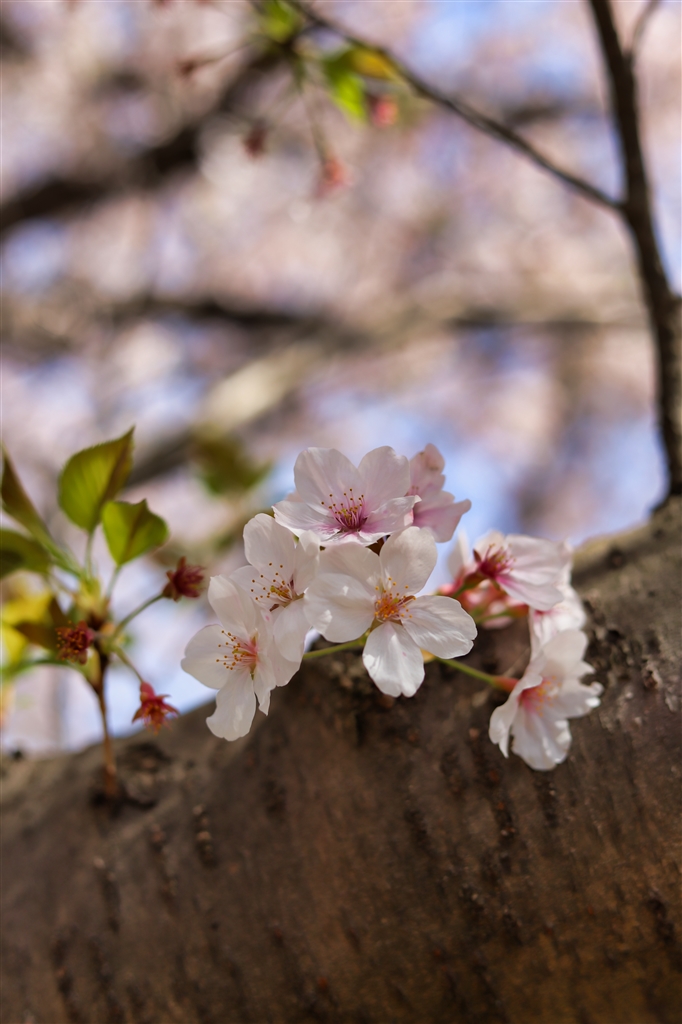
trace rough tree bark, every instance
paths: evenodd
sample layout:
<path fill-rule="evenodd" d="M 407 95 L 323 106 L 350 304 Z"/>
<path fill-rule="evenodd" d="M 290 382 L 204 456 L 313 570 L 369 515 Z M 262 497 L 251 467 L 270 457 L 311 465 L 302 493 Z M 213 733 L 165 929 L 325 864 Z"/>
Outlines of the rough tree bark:
<path fill-rule="evenodd" d="M 487 723 L 496 697 L 469 679 L 433 664 L 417 697 L 389 704 L 370 684 L 357 657 L 346 654 L 308 664 L 288 687 L 274 694 L 272 712 L 249 737 L 234 746 L 214 738 L 204 726 L 204 708 L 186 716 L 156 740 L 137 736 L 117 744 L 129 798 L 114 813 L 97 799 L 100 750 L 43 762 L 11 761 L 4 766 L 2 1024 L 300 1022 L 509 1022 L 513 1024 L 674 1024 L 680 1013 L 679 798 L 680 501 L 674 498 L 640 531 L 592 545 L 578 557 L 577 583 L 590 608 L 591 660 L 607 689 L 600 710 L 573 724 L 574 743 L 568 761 L 549 774 L 533 772 L 515 756 L 506 762 L 486 737 Z M 505 671 L 527 646 L 522 623 L 517 630 L 486 635 L 478 659 L 490 671 Z"/>

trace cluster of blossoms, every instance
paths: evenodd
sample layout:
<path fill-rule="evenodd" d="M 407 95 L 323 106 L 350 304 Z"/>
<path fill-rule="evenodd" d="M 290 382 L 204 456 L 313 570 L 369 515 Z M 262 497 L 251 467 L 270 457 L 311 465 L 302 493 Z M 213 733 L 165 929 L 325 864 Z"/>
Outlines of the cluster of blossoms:
<path fill-rule="evenodd" d="M 344 648 L 361 647 L 364 666 L 377 687 L 390 697 L 413 696 L 424 679 L 424 655 L 447 661 L 469 653 L 479 626 L 492 629 L 527 614 L 531 633 L 531 661 L 521 680 L 488 676 L 458 662 L 455 666 L 509 692 L 508 701 L 492 713 L 489 735 L 507 757 L 509 737 L 513 737 L 512 749 L 535 769 L 550 769 L 565 758 L 571 741 L 567 719 L 582 716 L 599 703 L 600 684 L 582 685 L 579 679 L 591 669 L 582 659 L 586 645 L 582 604 L 570 584 L 571 551 L 567 546 L 527 537 L 489 533 L 469 551 L 460 533 L 450 560 L 453 582 L 434 595 L 422 594 L 437 561 L 436 542 L 449 542 L 469 504 L 444 491 L 443 457 L 432 444 L 409 461 L 386 446 L 367 453 L 357 468 L 337 450 L 311 448 L 299 454 L 294 471 L 296 491 L 273 507 L 274 517 L 260 513 L 244 527 L 246 567 L 211 579 L 207 596 L 220 624 L 205 627 L 188 643 L 182 668 L 217 692 L 217 707 L 207 723 L 215 735 L 233 740 L 249 732 L 257 706 L 267 714 L 271 690 L 288 683 L 301 664 L 307 635 L 311 629 Z"/>

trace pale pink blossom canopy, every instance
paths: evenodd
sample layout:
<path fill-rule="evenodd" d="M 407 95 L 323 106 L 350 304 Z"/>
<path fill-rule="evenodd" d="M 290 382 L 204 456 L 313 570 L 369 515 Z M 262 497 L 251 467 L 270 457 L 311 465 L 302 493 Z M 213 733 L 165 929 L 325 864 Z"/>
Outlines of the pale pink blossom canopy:
<path fill-rule="evenodd" d="M 425 585 L 435 565 L 437 557 L 435 542 L 430 532 L 411 527 L 389 538 L 378 554 L 358 546 L 330 549 L 321 556 L 319 574 L 305 594 L 310 623 L 329 640 L 343 642 L 355 639 L 371 629 L 363 650 L 363 661 L 369 674 L 381 691 L 393 697 L 414 695 L 424 678 L 422 649 L 444 659 L 461 656 L 471 649 L 477 631 L 473 621 L 456 600 L 446 597 L 415 596 Z"/>
<path fill-rule="evenodd" d="M 208 592 L 208 599 L 221 624 L 206 626 L 189 641 L 181 664 L 183 669 L 205 685 L 218 691 L 216 711 L 206 722 L 216 736 L 233 741 L 249 732 L 256 710 L 256 697 L 261 711 L 267 714 L 272 689 L 287 684 L 299 665 L 284 658 L 274 644 L 271 625 L 260 613 L 255 603 L 246 592 L 228 577 L 218 576 L 211 579 Z"/>
<path fill-rule="evenodd" d="M 313 531 L 323 546 L 350 541 L 366 546 L 411 524 L 413 517 L 412 510 L 418 498 L 407 494 L 411 483 L 408 459 L 397 455 L 391 447 L 386 446 L 369 451 L 357 468 L 337 449 L 308 448 L 298 456 L 294 470 L 296 489 L 294 494 L 274 506 L 275 520 L 299 537 L 304 531 Z"/>
<path fill-rule="evenodd" d="M 578 630 L 566 630 L 554 636 L 536 652 L 525 672 L 514 688 L 505 704 L 495 709 L 490 719 L 489 736 L 493 743 L 498 744 L 504 756 L 508 756 L 509 736 L 513 737 L 512 750 L 532 768 L 538 770 L 549 770 L 565 760 L 571 743 L 569 719 L 584 716 L 599 705 L 603 687 L 597 682 L 587 685 L 580 683 L 581 677 L 592 671 L 591 666 L 583 661 L 587 640 L 586 635 Z"/>
<path fill-rule="evenodd" d="M 414 508 L 414 525 L 420 528 L 429 528 L 437 542 L 447 542 L 451 539 L 463 514 L 470 510 L 472 504 L 468 499 L 456 502 L 452 494 L 443 490 L 445 479 L 443 472 L 445 462 L 439 450 L 432 444 L 427 444 L 424 450 L 413 457 L 410 461 L 410 485 L 409 494 L 417 496 L 421 499 Z"/>

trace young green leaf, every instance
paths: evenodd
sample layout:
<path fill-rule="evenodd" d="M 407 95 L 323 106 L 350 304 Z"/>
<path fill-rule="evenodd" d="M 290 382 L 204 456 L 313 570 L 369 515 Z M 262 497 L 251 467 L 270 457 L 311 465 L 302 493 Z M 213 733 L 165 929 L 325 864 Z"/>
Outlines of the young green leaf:
<path fill-rule="evenodd" d="M 400 74 L 391 59 L 380 52 L 366 47 L 353 46 L 346 51 L 348 66 L 357 73 L 370 78 L 385 80 L 394 80 L 400 78 Z"/>
<path fill-rule="evenodd" d="M 284 0 L 266 0 L 262 6 L 261 19 L 262 30 L 268 38 L 280 44 L 287 42 L 295 35 L 302 23 L 301 15 Z"/>
<path fill-rule="evenodd" d="M 168 529 L 164 520 L 150 511 L 145 500 L 137 504 L 122 502 L 110 502 L 105 505 L 102 514 L 102 523 L 105 536 L 110 552 L 117 565 L 121 565 L 142 555 L 164 543 L 168 536 Z"/>
<path fill-rule="evenodd" d="M 44 573 L 49 569 L 51 562 L 48 552 L 41 545 L 31 538 L 17 532 L 0 527 L 0 579 L 18 570 L 24 570 L 39 573 Z"/>
<path fill-rule="evenodd" d="M 104 505 L 112 500 L 123 486 L 132 468 L 133 428 L 128 433 L 117 439 L 80 451 L 70 458 L 63 469 L 59 483 L 59 505 L 74 524 L 91 533 L 99 523 Z"/>
<path fill-rule="evenodd" d="M 14 625 L 14 629 L 27 639 L 32 644 L 53 651 L 56 649 L 56 633 L 54 627 L 40 623 L 27 621 L 23 621 Z"/>
<path fill-rule="evenodd" d="M 8 454 L 3 450 L 4 462 L 2 480 L 0 487 L 3 508 L 9 515 L 23 526 L 42 544 L 54 544 L 46 525 L 37 511 L 24 489 L 18 477 Z"/>
<path fill-rule="evenodd" d="M 321 63 L 329 88 L 333 100 L 346 114 L 357 120 L 367 121 L 367 107 L 364 84 L 362 80 L 354 70 L 349 58 L 352 51 L 345 49 L 322 59 Z"/>

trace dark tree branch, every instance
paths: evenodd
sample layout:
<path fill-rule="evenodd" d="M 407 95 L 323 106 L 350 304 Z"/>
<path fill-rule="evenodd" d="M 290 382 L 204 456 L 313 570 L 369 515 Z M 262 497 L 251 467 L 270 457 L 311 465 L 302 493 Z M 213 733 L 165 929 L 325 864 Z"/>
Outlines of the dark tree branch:
<path fill-rule="evenodd" d="M 190 123 L 183 125 L 168 139 L 144 150 L 132 159 L 99 176 L 90 179 L 58 176 L 20 191 L 0 205 L 0 237 L 19 223 L 33 218 L 57 216 L 72 212 L 80 207 L 104 200 L 131 186 L 148 189 L 156 188 L 173 173 L 195 167 L 198 161 L 202 132 L 213 117 L 231 110 L 240 102 L 245 92 L 262 73 L 272 70 L 283 58 L 281 53 L 271 49 L 250 56 L 229 83 L 217 105 Z"/>
<path fill-rule="evenodd" d="M 321 15 L 299 0 L 291 0 L 292 5 L 298 8 L 314 26 L 332 32 L 352 45 L 371 50 L 381 55 L 394 67 L 401 78 L 420 96 L 431 101 L 455 114 L 469 124 L 490 137 L 501 141 L 591 201 L 616 211 L 620 211 L 620 203 L 598 188 L 569 171 L 562 168 L 545 156 L 510 127 L 474 109 L 464 100 L 442 92 L 406 67 L 384 48 L 351 33 L 326 16 Z"/>
<path fill-rule="evenodd" d="M 674 294 L 666 277 L 654 228 L 649 187 L 640 136 L 637 90 L 631 55 L 622 49 L 616 30 L 609 0 L 590 0 L 608 76 L 613 116 L 617 131 L 624 171 L 626 195 L 623 205 L 623 215 L 631 233 L 652 333 L 656 343 L 659 422 L 667 460 L 670 494 L 682 494 L 682 424 L 680 420 L 682 401 L 682 333 L 680 327 L 680 297 Z"/>

